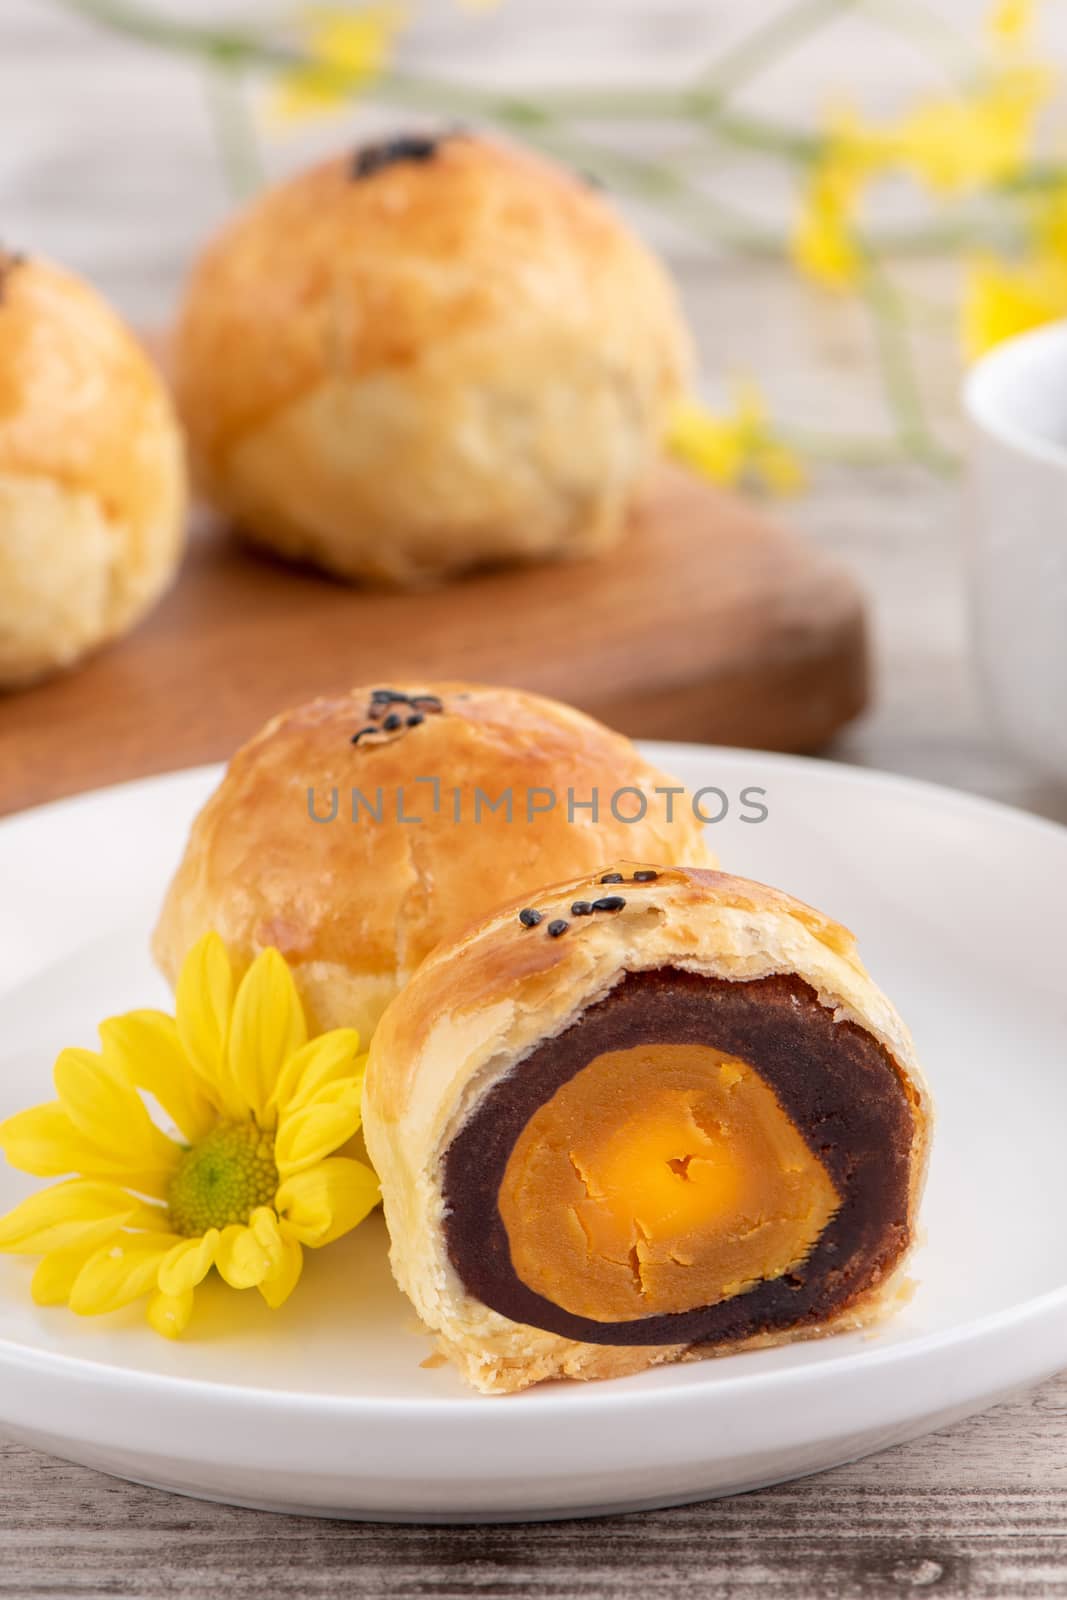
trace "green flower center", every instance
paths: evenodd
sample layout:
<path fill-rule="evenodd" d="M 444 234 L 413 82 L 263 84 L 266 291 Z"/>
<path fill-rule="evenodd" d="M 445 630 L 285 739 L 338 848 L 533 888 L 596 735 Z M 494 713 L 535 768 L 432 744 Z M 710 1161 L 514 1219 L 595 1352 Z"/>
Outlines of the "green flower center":
<path fill-rule="evenodd" d="M 169 1218 L 175 1233 L 190 1237 L 200 1236 L 210 1228 L 221 1229 L 231 1224 L 246 1224 L 255 1208 L 273 1202 L 280 1181 L 274 1158 L 274 1140 L 253 1122 L 220 1125 L 184 1154 L 168 1190 Z"/>

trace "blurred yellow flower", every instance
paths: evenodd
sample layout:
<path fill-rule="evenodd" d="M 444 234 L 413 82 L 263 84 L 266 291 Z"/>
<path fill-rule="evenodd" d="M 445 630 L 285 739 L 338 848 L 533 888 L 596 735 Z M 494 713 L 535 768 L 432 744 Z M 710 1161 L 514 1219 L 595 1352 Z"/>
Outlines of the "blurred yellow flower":
<path fill-rule="evenodd" d="M 715 483 L 727 486 L 754 485 L 782 494 L 798 491 L 805 482 L 802 466 L 794 453 L 772 433 L 763 397 L 753 383 L 735 384 L 732 411 L 722 416 L 689 399 L 676 409 L 667 433 L 667 450 L 674 458 Z"/>
<path fill-rule="evenodd" d="M 1027 329 L 1067 315 L 1067 185 L 1040 191 L 1029 201 L 1028 252 L 1013 259 L 998 258 L 990 252 L 975 256 L 966 264 L 961 309 L 961 335 L 965 354 L 972 359 L 1001 341 Z"/>
<path fill-rule="evenodd" d="M 863 177 L 860 165 L 834 152 L 833 146 L 828 157 L 814 168 L 806 187 L 800 211 L 790 237 L 789 246 L 792 261 L 803 273 L 823 286 L 838 291 L 853 288 L 863 274 L 863 256 L 853 226 L 861 195 Z"/>
<path fill-rule="evenodd" d="M 312 7 L 302 14 L 299 33 L 306 60 L 278 76 L 276 104 L 280 115 L 292 119 L 335 110 L 380 76 L 389 63 L 395 39 L 404 24 L 404 13 L 395 6 L 380 5 L 360 10 L 323 6 Z"/>
<path fill-rule="evenodd" d="M 1035 326 L 1067 315 L 1067 259 L 1048 257 L 1008 264 L 990 256 L 981 256 L 972 261 L 966 271 L 961 311 L 963 344 L 966 355 L 972 360 L 1002 341 Z"/>
<path fill-rule="evenodd" d="M 1007 179 L 1024 168 L 1034 136 L 1037 115 L 1054 90 L 1054 76 L 1041 66 L 1019 66 L 997 70 L 973 94 L 923 102 L 901 120 L 895 131 L 895 162 L 935 191 L 946 194 L 969 191 Z"/>
<path fill-rule="evenodd" d="M 862 256 L 857 246 L 852 225 L 866 183 L 893 170 L 907 173 L 931 190 L 944 195 L 963 193 L 1006 180 L 1024 169 L 1032 147 L 1038 114 L 1053 92 L 1056 78 L 1051 70 L 1026 58 L 1033 11 L 1031 0 L 999 0 L 988 20 L 993 59 L 969 93 L 925 99 L 900 117 L 882 125 L 866 120 L 851 107 L 837 108 L 825 119 L 825 151 L 812 173 L 791 242 L 792 260 L 809 276 L 833 289 L 853 288 L 862 274 Z"/>
<path fill-rule="evenodd" d="M 1009 52 L 1023 49 L 1028 46 L 1033 27 L 1035 14 L 1034 0 L 997 0 L 987 17 L 986 28 L 993 50 Z"/>
<path fill-rule="evenodd" d="M 1032 246 L 1035 253 L 1067 261 L 1067 185 L 1060 185 L 1038 191 L 1030 203 L 1029 229 Z"/>
<path fill-rule="evenodd" d="M 0 1220 L 0 1251 L 41 1257 L 30 1290 L 39 1305 L 65 1304 L 82 1316 L 114 1311 L 148 1295 L 147 1318 L 158 1333 L 177 1338 L 189 1323 L 196 1288 L 213 1268 L 234 1289 L 256 1288 L 271 1308 L 283 1304 L 301 1276 L 303 1248 L 321 1248 L 355 1227 L 377 1205 L 377 1178 L 365 1163 L 333 1154 L 359 1129 L 363 1065 L 356 1032 L 342 1028 L 309 1040 L 303 1010 L 287 965 L 276 949 L 261 953 L 237 988 L 224 944 L 209 934 L 189 953 L 179 978 L 175 1019 L 157 1011 L 135 1011 L 101 1024 L 101 1052 L 65 1049 L 53 1069 L 58 1098 L 0 1123 L 0 1148 L 12 1165 L 40 1177 L 75 1176 L 31 1196 Z M 148 1092 L 175 1126 L 176 1138 L 160 1130 L 138 1091 Z"/>

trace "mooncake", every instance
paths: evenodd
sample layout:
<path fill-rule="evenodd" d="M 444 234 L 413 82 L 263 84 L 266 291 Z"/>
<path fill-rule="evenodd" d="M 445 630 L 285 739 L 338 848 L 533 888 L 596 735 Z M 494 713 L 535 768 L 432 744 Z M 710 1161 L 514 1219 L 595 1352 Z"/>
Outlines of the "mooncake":
<path fill-rule="evenodd" d="M 385 1006 L 439 939 L 450 939 L 494 907 L 547 881 L 594 870 L 623 851 L 652 854 L 667 862 L 713 863 L 697 811 L 682 786 L 643 758 L 629 740 L 570 707 L 520 690 L 456 683 L 392 682 L 315 700 L 277 716 L 233 757 L 227 772 L 195 821 L 156 928 L 153 951 L 172 982 L 189 950 L 205 932 L 218 931 L 241 967 L 270 945 L 286 956 L 315 1029 L 352 1026 L 367 1040 Z"/>
<path fill-rule="evenodd" d="M 153 606 L 175 576 L 185 543 L 186 481 L 183 442 L 164 383 L 141 345 L 113 310 L 85 280 L 41 258 L 12 255 L 0 248 L 0 692 L 38 681 L 72 665 L 133 627 Z"/>
<path fill-rule="evenodd" d="M 360 147 L 286 179 L 255 198 L 208 247 L 191 277 L 174 340 L 176 388 L 201 488 L 246 537 L 284 555 L 317 564 L 342 578 L 398 585 L 426 584 L 479 564 L 585 558 L 615 545 L 691 377 L 691 344 L 668 273 L 603 195 L 579 176 L 511 143 L 469 132 L 398 136 Z"/>
<path fill-rule="evenodd" d="M 621 864 L 532 895 L 436 950 L 386 1011 L 372 1045 L 365 1090 L 364 1125 L 368 1149 L 380 1176 L 394 1275 L 445 1353 L 478 1390 L 502 1394 L 549 1378 L 609 1378 L 661 1363 L 856 1329 L 889 1314 L 904 1295 L 902 1269 L 914 1239 L 932 1121 L 929 1098 L 906 1027 L 860 963 L 852 936 L 832 920 L 772 888 L 707 869 Z"/>

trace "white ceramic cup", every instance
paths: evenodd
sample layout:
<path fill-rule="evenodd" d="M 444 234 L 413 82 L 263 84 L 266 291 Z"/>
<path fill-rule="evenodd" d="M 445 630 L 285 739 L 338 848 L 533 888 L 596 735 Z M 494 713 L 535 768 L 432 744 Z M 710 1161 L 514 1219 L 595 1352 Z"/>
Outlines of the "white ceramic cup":
<path fill-rule="evenodd" d="M 968 534 L 973 626 L 979 666 L 993 714 L 1005 738 L 1043 774 L 1067 780 L 1067 322 L 1055 322 L 997 346 L 970 370 L 963 394 L 970 425 Z"/>

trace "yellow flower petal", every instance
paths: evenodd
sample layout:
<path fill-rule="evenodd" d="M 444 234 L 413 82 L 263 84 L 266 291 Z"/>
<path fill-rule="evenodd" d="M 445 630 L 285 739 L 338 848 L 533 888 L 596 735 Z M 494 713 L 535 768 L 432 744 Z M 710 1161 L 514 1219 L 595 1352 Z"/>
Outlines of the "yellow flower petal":
<path fill-rule="evenodd" d="M 166 1215 L 162 1208 L 150 1206 L 116 1185 L 83 1179 L 75 1179 L 31 1195 L 0 1219 L 0 1250 L 19 1254 L 39 1254 L 78 1246 L 94 1248 L 125 1226 L 158 1230 L 166 1227 Z"/>
<path fill-rule="evenodd" d="M 253 1212 L 249 1225 L 269 1259 L 270 1265 L 267 1273 L 258 1286 L 265 1301 L 274 1309 L 280 1306 L 294 1290 L 302 1272 L 303 1254 L 301 1245 L 295 1240 L 284 1238 L 277 1215 L 270 1207 L 260 1207 Z"/>
<path fill-rule="evenodd" d="M 326 1245 L 358 1225 L 378 1203 L 380 1190 L 376 1174 L 363 1163 L 343 1157 L 334 1157 L 284 1180 L 279 1188 L 275 1204 L 281 1220 L 283 1236 L 315 1248 Z"/>
<path fill-rule="evenodd" d="M 86 1262 L 72 1285 L 69 1300 L 70 1308 L 79 1315 L 98 1315 L 121 1308 L 155 1288 L 159 1265 L 176 1241 L 172 1234 L 128 1235 L 94 1253 Z"/>
<path fill-rule="evenodd" d="M 171 1295 L 160 1292 L 152 1297 L 146 1309 L 147 1320 L 156 1332 L 167 1338 L 176 1339 L 184 1332 L 191 1318 L 194 1302 L 194 1294 L 191 1288 L 178 1295 Z"/>
<path fill-rule="evenodd" d="M 1020 49 L 1026 44 L 1033 27 L 1034 17 L 1033 0 L 997 0 L 986 19 L 986 28 L 994 47 L 1007 46 L 1014 50 Z"/>
<path fill-rule="evenodd" d="M 66 1304 L 74 1282 L 89 1256 L 111 1241 L 97 1239 L 91 1248 L 75 1248 L 53 1251 L 45 1255 L 38 1264 L 31 1282 L 31 1296 L 36 1304 L 42 1306 Z"/>
<path fill-rule="evenodd" d="M 1054 91 L 1055 76 L 1042 67 L 1020 62 L 997 67 L 969 94 L 923 101 L 903 118 L 896 129 L 899 164 L 934 191 L 948 194 L 965 192 L 1008 179 L 1024 167 L 1028 158 L 1040 109 Z"/>
<path fill-rule="evenodd" d="M 740 475 L 743 459 L 735 432 L 727 421 L 694 402 L 688 401 L 678 407 L 671 420 L 665 444 L 672 456 L 713 482 L 725 485 L 733 484 Z"/>
<path fill-rule="evenodd" d="M 150 1094 L 173 1120 L 186 1140 L 193 1143 L 205 1135 L 215 1123 L 222 1102 L 211 1098 L 208 1080 L 198 1078 L 185 1055 L 175 1020 L 160 1011 L 141 1010 L 108 1019 L 99 1027 L 104 1063 L 123 1070 L 131 1083 Z"/>
<path fill-rule="evenodd" d="M 12 1166 L 38 1177 L 52 1177 L 74 1173 L 100 1180 L 114 1180 L 138 1193 L 164 1200 L 173 1172 L 173 1161 L 169 1159 L 164 1166 L 157 1162 L 150 1168 L 137 1167 L 120 1151 L 106 1152 L 80 1134 L 59 1102 L 49 1102 L 17 1114 L 0 1125 L 0 1149 Z"/>
<path fill-rule="evenodd" d="M 774 436 L 763 397 L 757 385 L 748 380 L 732 385 L 732 411 L 727 415 L 716 415 L 694 402 L 687 402 L 675 413 L 667 442 L 670 452 L 697 472 L 719 483 L 764 487 L 775 492 L 793 492 L 804 482 L 801 464 L 792 451 Z"/>
<path fill-rule="evenodd" d="M 803 465 L 795 453 L 780 443 L 768 442 L 759 446 L 753 457 L 753 466 L 755 474 L 764 486 L 774 494 L 788 495 L 798 492 L 806 486 L 807 478 Z"/>
<path fill-rule="evenodd" d="M 218 1229 L 210 1229 L 200 1238 L 188 1239 L 174 1246 L 161 1263 L 158 1275 L 159 1288 L 166 1297 L 180 1297 L 193 1289 L 204 1279 L 214 1263 L 220 1236 Z"/>
<path fill-rule="evenodd" d="M 981 257 L 971 262 L 967 268 L 961 310 L 962 335 L 965 352 L 971 360 L 1006 339 L 1032 328 L 1067 315 L 1067 260 L 1057 252 L 1037 254 L 1032 260 L 1015 263 L 999 261 L 991 257 Z"/>
<path fill-rule="evenodd" d="M 233 977 L 230 960 L 224 943 L 216 933 L 209 933 L 195 944 L 183 962 L 176 988 L 176 1025 L 183 1050 L 191 1065 L 207 1084 L 222 1085 L 227 1081 L 226 1067 L 227 1047 L 232 1007 Z M 227 1110 L 235 1109 L 227 1103 Z"/>
<path fill-rule="evenodd" d="M 825 166 L 816 170 L 805 192 L 801 209 L 790 239 L 790 252 L 795 265 L 807 276 L 825 288 L 842 291 L 854 288 L 863 276 L 865 265 L 863 253 L 854 230 L 859 191 L 853 172 L 837 163 L 831 157 Z"/>
<path fill-rule="evenodd" d="M 280 1252 L 283 1242 L 277 1215 L 271 1206 L 258 1206 L 250 1215 L 248 1224 L 256 1238 L 273 1261 Z"/>
<path fill-rule="evenodd" d="M 217 1246 L 215 1263 L 220 1274 L 229 1285 L 236 1289 L 246 1289 L 258 1286 L 270 1272 L 272 1265 L 269 1254 L 250 1227 L 235 1224 L 222 1229 Z"/>
<path fill-rule="evenodd" d="M 275 1160 L 280 1176 L 285 1179 L 323 1160 L 334 1152 L 358 1131 L 361 1121 L 359 1103 L 314 1104 L 285 1117 L 279 1127 L 275 1144 Z"/>
<path fill-rule="evenodd" d="M 273 1309 L 280 1307 L 294 1291 L 301 1276 L 303 1264 L 303 1251 L 301 1245 L 294 1240 L 282 1240 L 282 1255 L 258 1286 L 259 1291 L 266 1303 Z"/>
<path fill-rule="evenodd" d="M 120 1068 L 93 1052 L 80 1049 L 66 1049 L 58 1056 L 53 1073 L 59 1101 L 79 1133 L 109 1157 L 139 1169 L 172 1171 L 180 1158 L 182 1149 L 155 1126 L 135 1088 Z"/>
<path fill-rule="evenodd" d="M 57 1176 L 85 1170 L 82 1157 L 102 1159 L 99 1152 L 79 1135 L 69 1117 L 58 1102 L 49 1102 L 28 1109 L 9 1118 L 0 1125 L 0 1148 L 9 1163 L 20 1170 L 40 1177 Z"/>
<path fill-rule="evenodd" d="M 314 6 L 307 10 L 305 28 L 307 62 L 279 75 L 276 108 L 282 117 L 297 118 L 337 108 L 380 75 L 388 61 L 394 37 L 404 20 L 399 7 L 375 6 L 359 11 L 329 6 Z"/>
<path fill-rule="evenodd" d="M 299 1109 L 318 1097 L 325 1088 L 339 1081 L 356 1080 L 361 1086 L 368 1055 L 359 1056 L 359 1036 L 355 1029 L 337 1029 L 311 1040 L 287 1061 L 277 1081 L 271 1100 L 271 1106 L 280 1114 Z"/>
<path fill-rule="evenodd" d="M 228 1051 L 231 1079 L 256 1117 L 264 1116 L 287 1060 L 307 1044 L 307 1028 L 303 1010 L 291 972 L 277 949 L 266 949 L 256 959 L 240 984 L 234 1005 Z"/>

